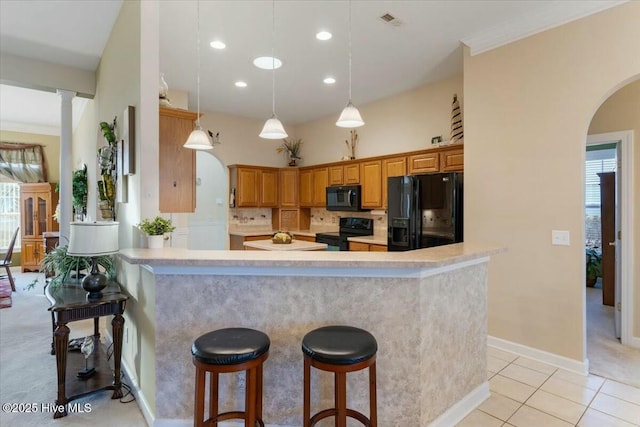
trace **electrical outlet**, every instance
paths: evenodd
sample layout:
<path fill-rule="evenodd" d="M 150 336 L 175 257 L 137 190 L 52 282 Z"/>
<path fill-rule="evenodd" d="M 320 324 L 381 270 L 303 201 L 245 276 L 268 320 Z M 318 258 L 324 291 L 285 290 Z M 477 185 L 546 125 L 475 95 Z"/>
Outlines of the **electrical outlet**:
<path fill-rule="evenodd" d="M 552 230 L 552 245 L 555 245 L 570 246 L 570 235 L 569 231 L 563 230 Z"/>

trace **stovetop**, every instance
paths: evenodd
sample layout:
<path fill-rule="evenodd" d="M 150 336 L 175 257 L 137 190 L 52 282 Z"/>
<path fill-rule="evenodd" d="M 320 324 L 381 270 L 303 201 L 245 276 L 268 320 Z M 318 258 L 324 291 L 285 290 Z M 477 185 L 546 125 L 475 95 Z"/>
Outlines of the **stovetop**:
<path fill-rule="evenodd" d="M 373 235 L 373 220 L 369 218 L 347 217 L 349 218 L 340 218 L 340 222 L 339 231 L 335 232 L 316 233 L 316 236 L 339 237 L 345 237 L 364 236 Z"/>

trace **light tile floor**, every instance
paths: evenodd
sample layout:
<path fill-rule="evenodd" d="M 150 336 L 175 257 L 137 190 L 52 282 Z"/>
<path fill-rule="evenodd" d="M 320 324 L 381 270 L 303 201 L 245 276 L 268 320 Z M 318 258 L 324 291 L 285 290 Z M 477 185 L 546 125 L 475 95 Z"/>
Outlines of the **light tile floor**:
<path fill-rule="evenodd" d="M 573 426 L 586 427 L 629 427 L 640 426 L 640 388 L 634 387 L 594 375 L 585 376 L 489 347 L 488 354 L 488 374 L 491 396 L 456 426 L 461 427 L 567 427 Z"/>

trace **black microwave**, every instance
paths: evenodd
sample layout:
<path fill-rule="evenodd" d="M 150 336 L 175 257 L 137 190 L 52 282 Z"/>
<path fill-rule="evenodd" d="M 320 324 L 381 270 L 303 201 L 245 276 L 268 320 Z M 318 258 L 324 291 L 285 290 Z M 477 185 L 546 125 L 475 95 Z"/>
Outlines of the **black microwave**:
<path fill-rule="evenodd" d="M 361 204 L 361 185 L 351 185 L 349 186 L 336 186 L 326 187 L 326 209 L 329 211 L 362 211 Z"/>

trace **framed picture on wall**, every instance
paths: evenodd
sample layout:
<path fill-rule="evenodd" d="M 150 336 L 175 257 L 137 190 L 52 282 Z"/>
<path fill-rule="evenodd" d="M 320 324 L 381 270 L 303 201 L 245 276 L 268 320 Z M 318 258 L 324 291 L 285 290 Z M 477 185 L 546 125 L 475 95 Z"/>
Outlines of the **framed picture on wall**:
<path fill-rule="evenodd" d="M 132 106 L 127 106 L 124 111 L 122 123 L 122 176 L 133 175 L 135 172 L 135 108 Z"/>

